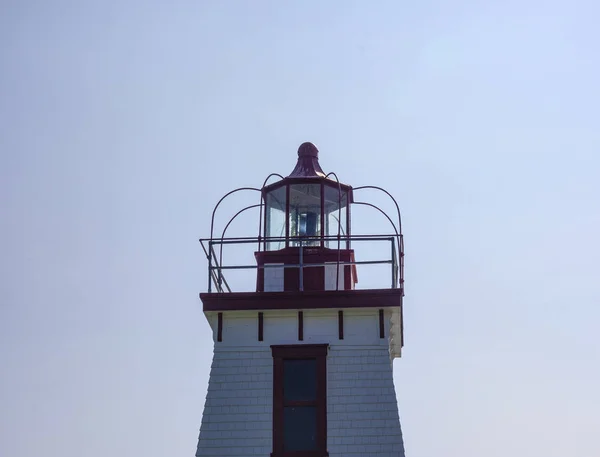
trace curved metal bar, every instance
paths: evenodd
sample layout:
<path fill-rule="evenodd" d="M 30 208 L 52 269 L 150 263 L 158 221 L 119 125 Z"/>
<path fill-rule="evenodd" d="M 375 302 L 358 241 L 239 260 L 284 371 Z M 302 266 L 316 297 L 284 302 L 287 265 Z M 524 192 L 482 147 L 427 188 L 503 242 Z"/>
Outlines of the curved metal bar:
<path fill-rule="evenodd" d="M 229 221 L 226 225 L 222 233 L 221 240 L 222 243 L 224 239 L 225 238 L 225 234 L 228 228 L 235 218 L 246 210 L 264 205 L 261 203 L 258 204 L 250 205 L 238 211 Z"/>
<path fill-rule="evenodd" d="M 224 199 L 233 194 L 242 191 L 247 190 L 251 190 L 261 192 L 261 190 L 256 188 L 250 187 L 241 187 L 233 190 L 225 194 L 217 203 L 214 208 L 212 213 L 211 220 L 210 239 L 213 240 L 214 230 L 214 221 L 216 212 L 218 208 Z M 223 246 L 221 243 L 220 248 L 221 252 Z M 210 264 L 210 258 L 209 260 L 209 266 Z M 222 257 L 222 255 L 219 256 Z M 209 252 L 210 254 L 210 249 Z"/>
<path fill-rule="evenodd" d="M 403 245 L 402 226 L 401 213 L 397 202 L 390 192 L 381 187 L 377 186 L 368 185 L 364 186 L 356 187 L 352 190 L 371 189 L 378 190 L 385 193 L 393 202 L 395 206 L 397 211 L 398 223 L 398 250 L 399 262 L 401 262 L 400 269 L 400 280 L 401 284 L 404 282 L 403 275 L 404 250 Z"/>
<path fill-rule="evenodd" d="M 223 265 L 222 261 L 223 255 L 223 241 L 225 237 L 225 234 L 228 228 L 235 218 L 246 210 L 254 208 L 260 206 L 262 207 L 262 203 L 258 204 L 250 205 L 238 211 L 229 221 L 226 225 L 222 233 L 221 238 L 221 243 L 219 257 L 219 266 Z M 220 287 L 221 273 L 221 269 L 219 269 L 219 273 L 218 278 L 219 278 L 219 282 L 218 286 Z"/>
<path fill-rule="evenodd" d="M 245 190 L 251 190 L 261 192 L 261 189 L 254 188 L 250 187 L 241 187 L 231 191 L 226 194 L 218 201 L 213 210 L 211 220 L 211 225 L 210 236 L 211 240 L 213 238 L 214 228 L 214 219 L 216 212 L 216 211 L 223 200 L 230 195 L 237 192 Z"/>
<path fill-rule="evenodd" d="M 385 212 L 375 205 L 370 203 L 364 202 L 358 202 L 356 201 L 352 204 L 355 204 L 369 206 L 376 209 L 386 217 L 394 229 L 396 236 L 399 237 L 400 235 L 396 227 L 396 226 L 392 220 Z"/>
<path fill-rule="evenodd" d="M 261 249 L 261 241 L 262 237 L 261 236 L 262 232 L 263 212 L 263 206 L 266 206 L 266 200 L 261 190 L 260 201 L 260 202 L 258 206 L 260 206 L 259 217 L 258 231 L 257 240 L 257 249 L 260 253 Z M 265 209 L 265 220 L 266 218 L 266 207 Z M 266 229 L 266 220 L 265 222 L 265 231 Z"/>
<path fill-rule="evenodd" d="M 375 205 L 369 203 L 363 202 L 356 202 L 355 200 L 354 204 L 369 206 L 376 209 L 387 218 L 390 223 L 394 229 L 396 237 L 398 240 L 398 245 L 400 268 L 400 280 L 399 282 L 401 286 L 404 294 L 403 284 L 404 282 L 403 275 L 403 261 L 404 263 L 403 256 L 403 237 L 398 231 L 393 221 L 385 212 Z"/>
<path fill-rule="evenodd" d="M 281 178 L 282 180 L 285 179 L 283 176 L 277 173 L 272 173 L 268 175 L 264 181 L 263 184 L 262 188 L 266 187 L 266 184 L 269 179 L 273 176 L 277 176 Z"/>
<path fill-rule="evenodd" d="M 341 259 L 340 245 L 341 241 L 340 237 L 341 233 L 341 185 L 338 177 L 335 172 L 331 172 L 326 175 L 326 179 L 331 175 L 335 176 L 338 186 L 338 236 L 337 238 L 338 242 L 337 249 L 338 253 L 338 257 L 336 267 L 336 290 L 339 290 L 339 266 Z M 322 224 L 324 227 L 324 220 Z M 346 230 L 348 229 L 346 226 Z"/>
<path fill-rule="evenodd" d="M 393 202 L 396 208 L 398 217 L 399 227 L 399 232 L 402 233 L 401 213 L 400 212 L 399 206 L 395 198 L 386 190 L 378 186 L 373 186 L 370 185 L 366 186 L 354 187 L 353 190 L 369 189 L 373 189 L 381 191 L 388 195 Z"/>

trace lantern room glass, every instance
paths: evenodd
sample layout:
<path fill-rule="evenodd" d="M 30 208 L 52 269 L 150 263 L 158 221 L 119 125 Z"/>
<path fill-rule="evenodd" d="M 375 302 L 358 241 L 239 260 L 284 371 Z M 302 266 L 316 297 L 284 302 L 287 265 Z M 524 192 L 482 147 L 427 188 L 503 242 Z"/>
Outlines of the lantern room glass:
<path fill-rule="evenodd" d="M 286 212 L 286 187 L 280 187 L 266 194 L 266 218 L 265 235 L 267 238 L 266 249 L 270 251 L 285 248 Z M 272 241 L 268 238 L 280 238 Z"/>
<path fill-rule="evenodd" d="M 348 207 L 348 193 L 336 186 L 335 187 L 324 185 L 324 204 L 325 234 L 327 238 L 325 242 L 326 247 L 334 249 L 338 248 L 337 236 L 341 236 L 340 249 L 349 249 L 349 243 L 346 237 L 349 235 L 347 205 Z"/>
<path fill-rule="evenodd" d="M 270 252 L 288 247 L 326 247 L 330 249 L 350 249 L 350 244 L 348 238 L 350 234 L 349 221 L 349 194 L 347 189 L 343 189 L 335 183 L 330 183 L 326 180 L 321 182 L 305 183 L 292 183 L 278 187 L 265 193 L 265 249 Z M 341 239 L 338 245 L 338 235 Z"/>
<path fill-rule="evenodd" d="M 321 183 L 316 184 L 293 184 L 289 186 L 289 228 L 290 246 L 321 246 L 322 223 L 321 218 Z"/>

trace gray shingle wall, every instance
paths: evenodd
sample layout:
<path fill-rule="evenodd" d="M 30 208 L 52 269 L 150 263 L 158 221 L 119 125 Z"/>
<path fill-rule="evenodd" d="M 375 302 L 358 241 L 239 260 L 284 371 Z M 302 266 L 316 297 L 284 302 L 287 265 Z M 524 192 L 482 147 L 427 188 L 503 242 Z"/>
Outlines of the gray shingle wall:
<path fill-rule="evenodd" d="M 328 449 L 330 457 L 354 456 L 395 457 L 404 457 L 404 449 L 394 386 L 391 362 L 387 348 L 381 347 L 350 348 L 333 346 L 328 357 Z"/>
<path fill-rule="evenodd" d="M 212 365 L 197 452 L 197 457 L 228 456 L 269 456 L 271 451 L 272 435 L 272 396 L 273 362 L 270 347 L 254 347 L 249 350 L 237 350 L 215 351 Z"/>
<path fill-rule="evenodd" d="M 330 348 L 327 360 L 328 384 L 327 396 L 328 412 L 328 449 L 330 457 L 404 457 L 404 452 L 392 371 L 388 340 L 379 338 L 377 310 L 349 310 L 344 313 L 345 328 L 343 341 L 338 339 L 337 311 L 323 311 L 307 310 L 304 314 L 304 342 L 297 341 L 297 312 L 264 312 L 264 342 L 257 341 L 257 313 L 225 313 L 223 324 L 223 342 L 216 343 L 197 452 L 198 457 L 228 456 L 233 457 L 270 456 L 272 449 L 272 396 L 273 362 L 270 345 L 279 344 L 328 343 Z M 215 318 L 209 320 L 214 329 L 217 322 Z M 389 319 L 387 325 L 385 335 L 389 333 Z"/>

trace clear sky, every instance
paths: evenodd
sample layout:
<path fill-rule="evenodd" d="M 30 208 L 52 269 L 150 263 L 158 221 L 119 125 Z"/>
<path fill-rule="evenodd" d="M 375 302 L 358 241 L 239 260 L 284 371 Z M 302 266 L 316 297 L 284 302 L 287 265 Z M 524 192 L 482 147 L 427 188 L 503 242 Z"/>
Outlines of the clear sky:
<path fill-rule="evenodd" d="M 406 248 L 405 349 L 393 364 L 407 457 L 597 457 L 600 453 L 600 204 L 600 33 L 597 28 L 600 9 L 596 1 L 278 1 L 2 0 L 0 8 L 0 457 L 194 456 L 212 353 L 212 341 L 197 294 L 206 289 L 206 264 L 196 239 L 208 235 L 210 211 L 220 195 L 237 186 L 259 186 L 269 172 L 290 173 L 299 143 L 312 140 L 321 151 L 321 165 L 351 185 L 379 184 L 393 192 L 402 207 Z M 389 231 L 384 220 L 356 211 L 355 226 L 381 232 Z M 231 231 L 255 234 L 255 218 Z M 224 219 L 245 204 L 242 197 L 222 212 Z"/>

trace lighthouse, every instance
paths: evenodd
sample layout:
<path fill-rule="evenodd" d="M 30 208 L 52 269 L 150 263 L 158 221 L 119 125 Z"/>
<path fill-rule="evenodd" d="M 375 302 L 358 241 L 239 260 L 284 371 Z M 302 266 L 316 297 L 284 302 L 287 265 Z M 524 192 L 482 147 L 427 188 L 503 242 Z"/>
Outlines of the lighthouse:
<path fill-rule="evenodd" d="M 303 143 L 298 150 L 297 162 L 290 175 L 269 174 L 261 187 L 242 187 L 233 190 L 220 199 L 213 212 L 209 237 L 200 240 L 207 260 L 207 287 L 200 297 L 204 313 L 213 332 L 214 352 L 196 457 L 227 457 L 405 457 L 392 369 L 393 361 L 400 356 L 403 344 L 403 243 L 398 205 L 390 193 L 376 185 L 354 187 L 340 182 L 336 174 L 324 172 L 319 163 L 319 150 L 311 143 Z M 236 192 L 255 192 L 256 204 L 241 208 L 224 227 L 215 227 L 215 216 L 222 208 L 222 202 Z M 362 205 L 381 221 L 379 233 L 352 233 L 351 209 Z M 248 228 L 245 237 L 227 237 L 227 228 L 236 217 L 247 211 L 256 212 L 256 226 Z M 360 277 L 376 266 L 378 288 L 361 288 Z M 252 290 L 239 290 L 227 276 L 235 270 L 237 279 L 243 272 L 250 279 L 243 284 Z M 247 262 L 240 262 L 234 251 L 250 247 L 254 256 Z M 389 199 L 394 210 L 390 215 L 381 209 L 383 199 Z M 382 196 L 375 201 L 365 201 L 358 197 L 364 194 Z M 386 252 L 386 256 L 373 258 L 374 253 Z"/>

